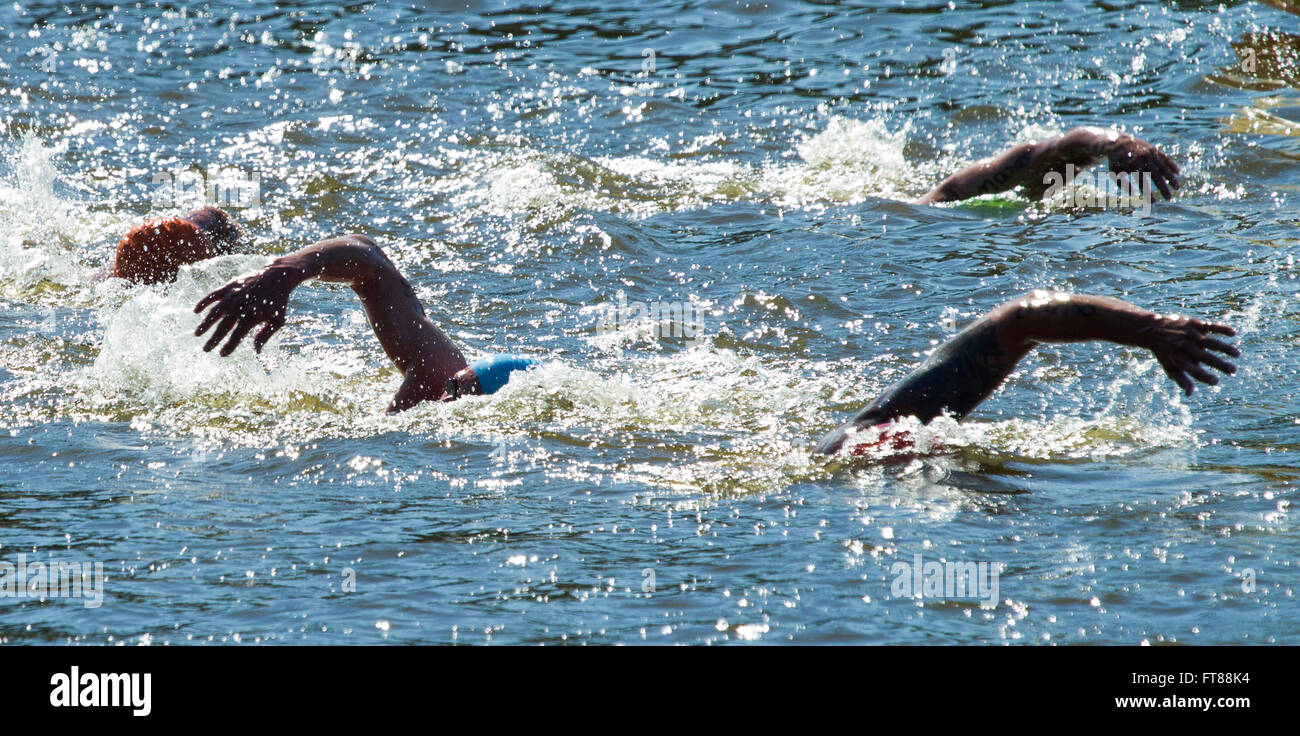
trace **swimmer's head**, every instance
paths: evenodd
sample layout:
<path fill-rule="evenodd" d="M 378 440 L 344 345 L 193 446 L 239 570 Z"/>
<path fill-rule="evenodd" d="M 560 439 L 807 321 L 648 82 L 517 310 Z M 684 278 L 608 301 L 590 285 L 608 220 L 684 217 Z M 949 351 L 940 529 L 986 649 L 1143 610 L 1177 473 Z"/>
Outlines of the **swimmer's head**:
<path fill-rule="evenodd" d="M 507 383 L 512 373 L 527 370 L 539 364 L 537 360 L 525 356 L 515 355 L 490 355 L 475 361 L 446 381 L 444 388 L 446 399 L 454 399 L 464 395 L 486 395 L 495 393 Z"/>
<path fill-rule="evenodd" d="M 158 221 L 148 221 L 127 233 L 117 245 L 113 266 L 113 275 L 137 282 L 158 283 L 174 280 L 181 266 L 232 252 L 241 236 L 239 227 L 228 213 L 216 207 L 206 206 L 181 217 Z"/>
<path fill-rule="evenodd" d="M 156 283 L 174 280 L 180 266 L 209 258 L 220 253 L 217 247 L 203 231 L 191 223 L 177 218 L 160 221 L 148 221 L 127 233 L 118 244 L 114 261 L 113 275 L 137 282 Z"/>
<path fill-rule="evenodd" d="M 243 236 L 241 229 L 232 216 L 223 209 L 209 205 L 197 209 L 185 215 L 181 218 L 202 230 L 207 234 L 220 254 L 227 254 L 233 252 Z"/>

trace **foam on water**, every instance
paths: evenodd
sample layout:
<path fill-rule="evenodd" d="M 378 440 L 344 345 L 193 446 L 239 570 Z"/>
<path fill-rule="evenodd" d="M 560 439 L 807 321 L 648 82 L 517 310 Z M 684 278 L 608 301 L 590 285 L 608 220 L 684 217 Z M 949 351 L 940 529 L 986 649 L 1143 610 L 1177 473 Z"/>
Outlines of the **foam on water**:
<path fill-rule="evenodd" d="M 268 257 L 256 255 L 224 256 L 183 268 L 175 283 L 156 287 L 135 287 L 126 302 L 101 313 L 105 326 L 101 351 L 89 373 L 104 395 L 117 395 L 147 404 L 164 405 L 203 400 L 215 396 L 264 399 L 309 387 L 305 368 L 291 360 L 280 360 L 274 341 L 266 352 L 275 369 L 269 370 L 246 345 L 227 358 L 198 349 L 204 340 L 192 335 L 201 317 L 192 308 L 204 295 L 234 278 L 266 265 Z"/>
<path fill-rule="evenodd" d="M 869 197 L 915 199 L 941 180 L 938 164 L 907 161 L 902 153 L 910 126 L 891 131 L 881 119 L 858 120 L 833 115 L 821 122 L 825 129 L 793 142 L 790 153 L 798 162 L 779 160 L 753 167 L 699 153 L 667 160 L 650 155 L 602 156 L 592 160 L 541 152 L 474 151 L 461 165 L 461 174 L 454 180 L 428 184 L 454 192 L 454 202 L 466 212 L 480 211 L 496 216 L 522 215 L 539 222 L 554 223 L 582 210 L 608 211 L 640 217 L 730 201 L 756 200 L 789 208 L 858 203 Z"/>
<path fill-rule="evenodd" d="M 807 136 L 794 147 L 803 163 L 772 165 L 762 172 L 760 186 L 775 202 L 787 206 L 805 206 L 815 203 L 856 203 L 868 197 L 911 199 L 928 189 L 916 167 L 904 158 L 903 152 L 910 126 L 892 131 L 879 119 L 859 120 L 833 115 L 825 123 L 824 130 Z"/>
<path fill-rule="evenodd" d="M 0 180 L 0 219 L 7 223 L 0 237 L 0 293 L 11 298 L 40 300 L 40 293 L 51 288 L 64 291 L 86 281 L 90 269 L 79 266 L 73 256 L 85 242 L 97 236 L 103 219 L 85 212 L 83 203 L 63 199 L 54 191 L 59 175 L 53 159 L 63 153 L 65 147 L 46 147 L 39 138 L 28 136 L 20 140 L 6 159 L 7 176 Z"/>

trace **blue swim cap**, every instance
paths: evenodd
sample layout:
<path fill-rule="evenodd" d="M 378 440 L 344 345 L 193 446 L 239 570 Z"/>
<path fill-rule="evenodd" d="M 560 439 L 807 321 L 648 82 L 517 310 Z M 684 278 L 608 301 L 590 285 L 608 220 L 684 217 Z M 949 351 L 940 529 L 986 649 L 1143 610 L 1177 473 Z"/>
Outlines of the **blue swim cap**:
<path fill-rule="evenodd" d="M 488 394 L 494 393 L 504 386 L 507 382 L 511 373 L 528 369 L 540 364 L 539 361 L 525 356 L 515 355 L 496 354 L 483 357 L 473 362 L 469 366 L 477 376 L 483 393 Z"/>

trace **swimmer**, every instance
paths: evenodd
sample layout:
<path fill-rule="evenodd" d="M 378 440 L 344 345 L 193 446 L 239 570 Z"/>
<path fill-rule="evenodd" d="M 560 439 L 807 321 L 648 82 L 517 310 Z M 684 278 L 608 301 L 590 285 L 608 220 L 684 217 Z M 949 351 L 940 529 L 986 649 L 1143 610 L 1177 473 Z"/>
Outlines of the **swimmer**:
<path fill-rule="evenodd" d="M 240 228 L 229 214 L 220 208 L 205 206 L 178 217 L 161 220 L 148 220 L 125 234 L 117 245 L 113 258 L 96 276 L 95 280 L 113 277 L 123 278 L 136 283 L 160 283 L 173 281 L 181 266 L 234 252 L 241 239 Z"/>
<path fill-rule="evenodd" d="M 938 204 L 1020 188 L 1032 199 L 1040 199 L 1050 191 L 1049 174 L 1058 174 L 1064 183 L 1068 165 L 1082 170 L 1106 159 L 1113 174 L 1128 177 L 1133 191 L 1140 193 L 1144 174 L 1150 174 L 1150 181 L 1168 201 L 1180 184 L 1177 178 L 1179 167 L 1153 145 L 1117 130 L 1078 126 L 1060 137 L 1015 146 L 995 157 L 976 163 L 948 177 L 915 203 Z M 182 265 L 233 252 L 240 239 L 240 229 L 231 216 L 219 208 L 205 206 L 178 218 L 147 222 L 126 234 L 117 246 L 114 260 L 97 275 L 97 279 L 115 276 L 137 282 L 156 283 L 172 281 Z"/>
<path fill-rule="evenodd" d="M 1203 365 L 1231 375 L 1237 368 L 1211 351 L 1238 358 L 1239 350 L 1212 335 L 1234 336 L 1232 327 L 1181 316 L 1155 314 L 1118 299 L 1039 290 L 1002 304 L 938 348 L 924 363 L 876 399 L 849 422 L 824 435 L 815 451 L 831 456 L 847 444 L 857 449 L 852 436 L 867 428 L 886 426 L 894 420 L 911 416 L 926 424 L 945 412 L 960 420 L 994 392 L 1022 358 L 1040 343 L 1104 341 L 1151 350 L 1168 376 L 1190 396 L 1195 381 L 1217 386 L 1218 378 Z M 883 438 L 872 438 L 866 444 L 873 446 L 881 444 Z"/>
<path fill-rule="evenodd" d="M 322 241 L 277 259 L 254 276 L 236 280 L 206 295 L 195 307 L 196 314 L 212 307 L 194 332 L 199 337 L 215 326 L 203 349 L 210 352 L 225 340 L 219 354 L 228 357 L 254 328 L 262 326 L 253 339 L 253 348 L 258 353 L 274 333 L 284 326 L 289 297 L 294 289 L 309 279 L 348 284 L 356 294 L 383 349 L 402 375 L 404 380 L 387 407 L 388 413 L 400 412 L 426 401 L 450 401 L 466 395 L 491 394 L 503 387 L 514 372 L 527 370 L 538 363 L 534 359 L 515 355 L 495 355 L 470 363 L 448 337 L 426 315 L 410 284 L 374 241 L 363 235 L 349 235 Z"/>
<path fill-rule="evenodd" d="M 1028 197 L 1037 201 L 1050 191 L 1049 174 L 1058 174 L 1066 182 L 1067 166 L 1082 169 L 1107 160 L 1112 174 L 1126 178 L 1133 192 L 1141 195 L 1144 175 L 1149 174 L 1149 182 L 1157 188 L 1166 200 L 1172 199 L 1172 190 L 1179 188 L 1179 167 L 1166 155 L 1151 144 L 1116 130 L 1091 127 L 1077 127 L 1059 137 L 1015 146 L 997 156 L 972 165 L 949 177 L 915 203 L 928 205 L 962 200 L 981 195 L 1001 192 L 1020 187 Z"/>

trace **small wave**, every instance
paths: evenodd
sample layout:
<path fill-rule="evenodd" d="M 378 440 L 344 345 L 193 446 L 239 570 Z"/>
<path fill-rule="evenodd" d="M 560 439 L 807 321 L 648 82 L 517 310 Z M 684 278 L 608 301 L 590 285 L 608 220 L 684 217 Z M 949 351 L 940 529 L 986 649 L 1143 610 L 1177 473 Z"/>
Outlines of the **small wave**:
<path fill-rule="evenodd" d="M 794 147 L 803 162 L 796 164 L 778 164 L 767 166 L 760 176 L 760 189 L 776 203 L 786 206 L 805 206 L 815 203 L 857 203 L 869 197 L 909 200 L 925 189 L 921 172 L 904 158 L 903 149 L 908 137 L 908 125 L 891 132 L 881 120 L 857 120 L 838 116 L 830 118 L 822 132 L 808 136 Z"/>
<path fill-rule="evenodd" d="M 63 147 L 47 147 L 37 136 L 24 137 L 5 162 L 11 174 L 0 182 L 0 221 L 7 223 L 0 238 L 0 293 L 18 299 L 40 301 L 42 293 L 52 290 L 61 291 L 86 282 L 90 270 L 77 262 L 76 255 L 80 246 L 101 236 L 104 218 L 85 212 L 82 203 L 61 198 L 55 191 L 60 177 L 54 158 L 63 152 Z"/>
<path fill-rule="evenodd" d="M 268 346 L 266 365 L 245 344 L 227 359 L 201 350 L 202 341 L 192 334 L 201 317 L 193 312 L 193 306 L 207 293 L 236 277 L 266 264 L 268 257 L 255 255 L 225 256 L 183 267 L 175 283 L 164 286 L 134 288 L 125 302 L 101 315 L 105 325 L 102 348 L 88 375 L 101 392 L 152 405 L 169 405 L 205 399 L 257 399 L 308 390 L 311 384 L 303 365 L 279 353 L 274 344 Z"/>

